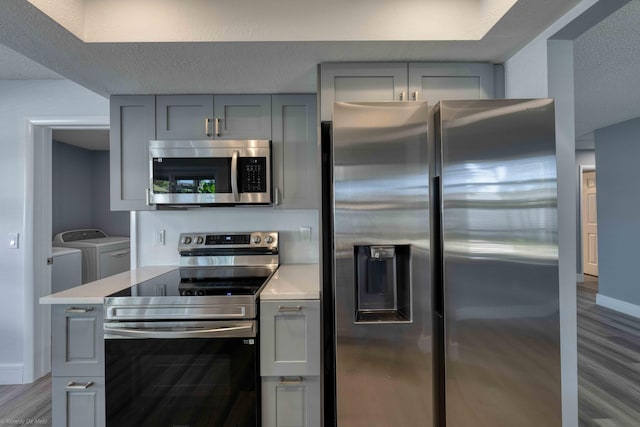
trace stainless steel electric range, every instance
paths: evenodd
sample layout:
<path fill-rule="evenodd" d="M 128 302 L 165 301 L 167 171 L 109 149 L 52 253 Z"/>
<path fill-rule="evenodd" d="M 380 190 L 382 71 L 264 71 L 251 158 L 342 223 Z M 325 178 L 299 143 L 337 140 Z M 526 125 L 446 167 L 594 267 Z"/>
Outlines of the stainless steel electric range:
<path fill-rule="evenodd" d="M 179 241 L 180 267 L 167 273 L 107 297 L 105 301 L 106 405 L 107 426 L 170 426 L 258 426 L 260 422 L 259 395 L 257 302 L 260 292 L 279 265 L 278 232 L 248 232 L 244 233 L 182 233 Z"/>

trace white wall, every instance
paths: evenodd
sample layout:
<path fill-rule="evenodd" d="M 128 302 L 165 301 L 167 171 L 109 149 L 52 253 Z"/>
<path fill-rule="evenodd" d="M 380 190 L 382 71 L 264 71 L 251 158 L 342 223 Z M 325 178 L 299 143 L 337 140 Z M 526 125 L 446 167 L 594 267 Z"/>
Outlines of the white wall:
<path fill-rule="evenodd" d="M 137 246 L 135 255 L 138 266 L 157 265 L 177 265 L 179 261 L 177 249 L 179 233 L 186 232 L 279 231 L 281 264 L 306 263 L 317 263 L 319 258 L 318 212 L 314 210 L 281 210 L 265 207 L 239 207 L 235 208 L 205 208 L 186 211 L 136 212 L 135 229 Z M 165 230 L 165 246 L 154 246 L 153 235 L 157 230 Z M 304 226 L 311 227 L 312 234 L 310 242 L 301 240 L 299 228 Z"/>
<path fill-rule="evenodd" d="M 108 100 L 72 82 L 64 80 L 5 80 L 0 83 L 0 172 L 0 261 L 0 384 L 23 383 L 24 357 L 23 351 L 25 330 L 32 326 L 25 324 L 25 314 L 32 301 L 25 301 L 24 287 L 33 286 L 24 282 L 29 275 L 25 270 L 25 255 L 29 250 L 29 240 L 34 236 L 25 236 L 27 180 L 32 180 L 27 174 L 26 158 L 33 148 L 28 131 L 28 120 L 34 118 L 50 118 L 104 116 L 109 115 Z M 20 232 L 20 249 L 7 249 L 7 234 L 11 232 Z"/>

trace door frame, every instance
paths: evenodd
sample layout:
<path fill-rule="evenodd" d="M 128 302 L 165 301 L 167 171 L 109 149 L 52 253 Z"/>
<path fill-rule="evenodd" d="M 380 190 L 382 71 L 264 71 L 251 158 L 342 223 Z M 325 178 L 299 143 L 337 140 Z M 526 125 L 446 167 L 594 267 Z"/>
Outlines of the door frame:
<path fill-rule="evenodd" d="M 110 121 L 108 116 L 88 116 L 86 117 L 48 117 L 27 119 L 27 128 L 28 142 L 25 147 L 25 163 L 24 248 L 25 254 L 24 279 L 24 308 L 23 383 L 30 383 L 48 373 L 51 367 L 51 324 L 50 305 L 39 305 L 39 298 L 51 294 L 51 269 L 46 260 L 51 257 L 52 211 L 52 129 L 109 129 Z"/>
<path fill-rule="evenodd" d="M 584 254 L 583 229 L 582 214 L 583 198 L 582 194 L 583 190 L 583 185 L 582 181 L 583 175 L 586 172 L 596 171 L 596 165 L 588 164 L 586 165 L 579 165 L 578 186 L 578 213 L 577 218 L 578 230 L 577 228 L 578 236 L 578 246 L 577 250 L 580 261 L 580 271 L 577 278 L 578 283 L 584 282 Z"/>

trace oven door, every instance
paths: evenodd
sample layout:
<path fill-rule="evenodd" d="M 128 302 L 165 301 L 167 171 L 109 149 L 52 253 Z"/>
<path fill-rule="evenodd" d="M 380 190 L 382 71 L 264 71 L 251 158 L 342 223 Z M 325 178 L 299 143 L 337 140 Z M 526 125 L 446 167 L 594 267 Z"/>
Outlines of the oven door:
<path fill-rule="evenodd" d="M 271 204 L 271 176 L 270 141 L 262 140 L 238 141 L 206 141 L 149 141 L 149 168 L 150 174 L 149 203 L 161 205 L 204 205 Z"/>
<path fill-rule="evenodd" d="M 259 395 L 258 348 L 254 321 L 225 322 L 147 322 L 105 323 L 106 385 L 106 415 L 108 427 L 150 427 L 259 426 Z"/>

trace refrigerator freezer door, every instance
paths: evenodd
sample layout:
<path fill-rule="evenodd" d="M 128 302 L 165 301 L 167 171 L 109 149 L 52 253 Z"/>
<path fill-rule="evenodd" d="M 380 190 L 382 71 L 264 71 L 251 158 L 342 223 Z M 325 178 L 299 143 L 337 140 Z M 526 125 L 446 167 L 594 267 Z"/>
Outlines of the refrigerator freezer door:
<path fill-rule="evenodd" d="M 334 286 L 336 349 L 336 402 L 338 427 L 363 427 L 430 426 L 432 418 L 432 345 L 431 296 L 429 262 L 429 180 L 427 138 L 428 108 L 425 102 L 390 102 L 386 103 L 336 103 L 334 108 L 333 137 Z M 358 269 L 362 283 L 358 289 Z"/>
<path fill-rule="evenodd" d="M 557 189 L 553 100 L 536 100 L 441 101 L 440 106 L 440 122 L 435 125 L 441 133 L 441 156 L 443 263 L 444 285 L 446 421 L 449 427 L 561 427 L 558 252 L 557 241 Z"/>

